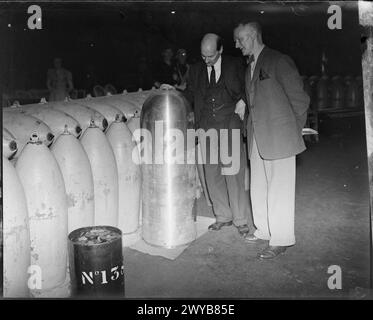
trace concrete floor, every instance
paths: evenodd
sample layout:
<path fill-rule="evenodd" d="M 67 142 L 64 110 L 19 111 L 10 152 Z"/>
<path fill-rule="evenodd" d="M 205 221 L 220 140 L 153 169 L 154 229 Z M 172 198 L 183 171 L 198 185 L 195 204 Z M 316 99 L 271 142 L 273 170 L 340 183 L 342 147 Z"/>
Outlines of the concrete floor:
<path fill-rule="evenodd" d="M 174 262 L 161 257 L 147 255 L 131 249 L 125 249 L 126 297 L 131 298 L 344 298 L 357 299 L 373 297 L 368 289 L 370 284 L 370 226 L 367 157 L 365 141 L 365 126 L 363 118 L 333 120 L 324 124 L 329 130 L 324 130 L 320 127 L 320 142 L 311 143 L 306 151 L 297 158 L 296 220 L 295 225 L 297 243 L 282 256 L 270 261 L 261 261 L 256 258 L 256 253 L 266 244 L 248 245 L 239 236 L 235 227 L 224 228 L 218 232 L 208 232 L 194 242 Z M 330 290 L 327 285 L 329 275 L 327 268 L 332 265 L 339 265 L 342 271 L 342 290 Z M 206 206 L 205 200 L 201 198 L 197 203 L 198 215 L 212 216 L 211 210 Z"/>

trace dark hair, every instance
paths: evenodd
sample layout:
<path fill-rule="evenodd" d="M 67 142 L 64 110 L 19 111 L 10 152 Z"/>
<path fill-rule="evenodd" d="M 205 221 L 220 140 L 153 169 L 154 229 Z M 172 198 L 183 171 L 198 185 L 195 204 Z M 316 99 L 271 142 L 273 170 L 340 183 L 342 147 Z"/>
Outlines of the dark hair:
<path fill-rule="evenodd" d="M 223 38 L 221 36 L 217 35 L 216 43 L 217 51 L 219 51 L 223 45 Z"/>

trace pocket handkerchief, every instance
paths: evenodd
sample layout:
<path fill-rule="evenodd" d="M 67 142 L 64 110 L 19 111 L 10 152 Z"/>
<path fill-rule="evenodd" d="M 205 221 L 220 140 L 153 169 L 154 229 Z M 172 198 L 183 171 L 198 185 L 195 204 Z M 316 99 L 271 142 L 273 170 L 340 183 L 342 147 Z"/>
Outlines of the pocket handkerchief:
<path fill-rule="evenodd" d="M 270 78 L 268 74 L 261 68 L 260 71 L 259 75 L 259 79 L 262 80 L 268 79 Z"/>

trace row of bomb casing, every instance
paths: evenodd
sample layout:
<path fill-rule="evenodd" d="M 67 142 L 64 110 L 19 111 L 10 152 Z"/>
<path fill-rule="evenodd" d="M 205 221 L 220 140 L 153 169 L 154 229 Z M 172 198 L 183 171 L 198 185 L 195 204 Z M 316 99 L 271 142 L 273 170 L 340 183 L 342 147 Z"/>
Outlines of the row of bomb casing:
<path fill-rule="evenodd" d="M 336 76 L 330 78 L 326 75 L 319 77 L 314 75 L 310 77 L 303 76 L 304 89 L 310 97 L 311 99 L 310 105 L 311 109 L 316 110 L 341 109 L 362 109 L 364 101 L 362 77 L 360 76 L 355 77 L 351 76 L 344 76 L 346 77 Z"/>
<path fill-rule="evenodd" d="M 131 133 L 122 119 L 124 113 L 102 99 L 91 98 L 78 104 L 74 102 L 48 103 L 11 108 L 4 110 L 4 127 L 8 132 L 2 146 L 10 146 L 4 156 L 14 157 L 16 141 L 21 143 L 14 168 L 7 159 L 3 159 L 4 165 L 4 296 L 9 297 L 24 297 L 28 295 L 27 278 L 27 270 L 30 265 L 38 265 L 42 271 L 42 289 L 46 290 L 57 287 L 64 282 L 66 274 L 67 240 L 67 233 L 77 228 L 93 225 L 109 225 L 119 227 L 124 234 L 134 232 L 138 227 L 138 222 L 140 199 L 140 180 L 139 167 L 134 166 L 131 157 L 134 146 Z M 64 120 L 56 119 L 57 109 L 64 110 L 71 117 L 69 126 L 64 126 L 62 133 L 60 127 L 67 115 L 63 114 Z M 121 105 L 127 116 L 138 106 L 134 102 L 128 109 L 123 101 Z M 94 116 L 100 127 L 93 125 L 87 126 L 87 120 L 91 121 Z M 79 120 L 79 127 L 84 131 L 79 141 L 78 125 L 73 121 Z M 107 97 L 108 101 L 112 98 L 118 104 L 126 99 L 119 100 L 118 96 Z M 25 146 L 25 137 L 30 136 L 33 132 L 37 132 Z M 110 125 L 105 134 L 99 129 L 105 129 L 105 120 Z M 55 135 L 58 139 L 52 144 Z"/>

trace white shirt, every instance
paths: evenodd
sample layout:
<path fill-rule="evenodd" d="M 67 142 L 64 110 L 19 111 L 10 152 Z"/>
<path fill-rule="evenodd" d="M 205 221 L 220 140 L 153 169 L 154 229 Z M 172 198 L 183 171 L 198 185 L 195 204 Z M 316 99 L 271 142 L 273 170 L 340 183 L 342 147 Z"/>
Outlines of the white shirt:
<path fill-rule="evenodd" d="M 260 45 L 258 50 L 253 53 L 254 55 L 254 60 L 251 64 L 251 78 L 253 78 L 253 76 L 255 69 L 256 63 L 260 54 L 264 47 L 264 44 L 263 44 L 261 45 Z"/>
<path fill-rule="evenodd" d="M 221 54 L 220 56 L 216 62 L 215 62 L 214 66 L 215 72 L 215 77 L 217 83 L 219 79 L 221 74 Z M 207 66 L 208 75 L 209 83 L 210 81 L 210 76 L 211 74 L 212 68 L 211 66 Z"/>

